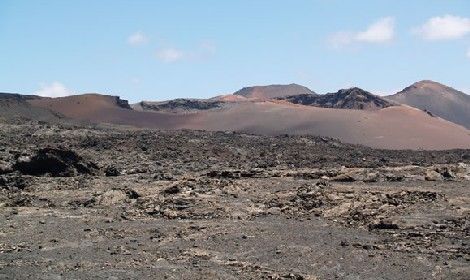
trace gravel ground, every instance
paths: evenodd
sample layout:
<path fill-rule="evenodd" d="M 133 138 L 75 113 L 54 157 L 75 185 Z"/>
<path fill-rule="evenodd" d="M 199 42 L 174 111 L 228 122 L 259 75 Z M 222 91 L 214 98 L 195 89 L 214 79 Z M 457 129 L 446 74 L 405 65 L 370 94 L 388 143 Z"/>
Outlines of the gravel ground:
<path fill-rule="evenodd" d="M 270 137 L 224 132 L 137 130 L 116 127 L 27 123 L 22 125 L 0 124 L 0 279 L 470 279 L 470 150 L 434 151 L 387 151 L 340 143 L 334 139 L 305 136 L 286 136 Z"/>

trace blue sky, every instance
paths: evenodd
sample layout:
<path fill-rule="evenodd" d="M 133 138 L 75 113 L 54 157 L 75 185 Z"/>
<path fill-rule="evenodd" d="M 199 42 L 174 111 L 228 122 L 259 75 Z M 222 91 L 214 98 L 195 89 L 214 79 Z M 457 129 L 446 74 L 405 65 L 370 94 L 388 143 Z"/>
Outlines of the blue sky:
<path fill-rule="evenodd" d="M 160 100 L 179 97 L 209 97 L 233 92 L 244 86 L 269 84 L 300 83 L 319 93 L 335 91 L 340 88 L 358 86 L 378 94 L 393 93 L 418 80 L 431 79 L 470 93 L 470 1 L 464 0 L 350 0 L 307 0 L 303 1 L 249 0 L 226 1 L 214 0 L 131 1 L 105 0 L 52 0 L 46 1 L 0 0 L 0 91 L 9 92 L 32 93 L 55 96 L 73 93 L 95 92 L 119 95 L 134 102 L 141 100 Z"/>

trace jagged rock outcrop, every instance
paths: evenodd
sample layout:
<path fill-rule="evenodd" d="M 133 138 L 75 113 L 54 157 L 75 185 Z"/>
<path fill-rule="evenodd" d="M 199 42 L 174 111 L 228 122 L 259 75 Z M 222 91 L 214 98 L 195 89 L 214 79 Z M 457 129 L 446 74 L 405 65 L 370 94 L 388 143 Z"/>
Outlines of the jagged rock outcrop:
<path fill-rule="evenodd" d="M 314 95 L 306 94 L 291 96 L 283 98 L 278 98 L 295 104 L 299 104 L 313 106 L 328 108 L 350 109 L 373 110 L 385 108 L 393 105 L 393 103 L 373 94 L 356 87 L 346 89 L 342 89 L 335 93 L 330 93 L 323 95 Z"/>
<path fill-rule="evenodd" d="M 205 110 L 221 108 L 225 102 L 212 100 L 188 99 L 175 99 L 173 100 L 166 101 L 160 102 L 156 102 L 142 101 L 132 106 L 133 110 L 144 111 L 171 112 L 173 113 L 186 112 L 201 110 Z"/>

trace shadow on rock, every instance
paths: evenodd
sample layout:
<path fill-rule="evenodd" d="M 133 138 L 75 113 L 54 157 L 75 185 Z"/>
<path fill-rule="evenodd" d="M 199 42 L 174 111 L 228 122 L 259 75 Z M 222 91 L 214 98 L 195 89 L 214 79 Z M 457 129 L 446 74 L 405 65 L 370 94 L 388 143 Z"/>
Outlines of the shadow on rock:
<path fill-rule="evenodd" d="M 20 157 L 13 166 L 13 169 L 18 171 L 23 174 L 36 176 L 40 176 L 48 174 L 53 177 L 70 177 L 82 174 L 96 174 L 99 168 L 93 163 L 85 160 L 74 152 L 70 150 L 50 148 L 44 148 L 37 151 L 35 155 L 31 157 Z"/>

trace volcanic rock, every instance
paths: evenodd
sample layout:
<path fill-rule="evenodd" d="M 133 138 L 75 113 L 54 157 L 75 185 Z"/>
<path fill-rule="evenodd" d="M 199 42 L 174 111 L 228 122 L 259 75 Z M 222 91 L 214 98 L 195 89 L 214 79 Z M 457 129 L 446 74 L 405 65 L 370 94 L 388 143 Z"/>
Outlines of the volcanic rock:
<path fill-rule="evenodd" d="M 166 101 L 158 102 L 142 101 L 136 104 L 132 105 L 132 109 L 139 111 L 149 111 L 164 112 L 179 113 L 195 111 L 221 108 L 225 102 L 220 101 L 196 99 L 175 99 Z"/>
<path fill-rule="evenodd" d="M 94 163 L 87 161 L 73 151 L 69 150 L 52 148 L 44 148 L 37 151 L 35 155 L 31 157 L 22 157 L 18 158 L 17 162 L 13 165 L 13 169 L 27 175 L 40 176 L 48 174 L 53 177 L 66 177 L 75 176 L 79 174 L 94 174 L 98 168 Z"/>
<path fill-rule="evenodd" d="M 330 93 L 323 95 L 314 95 L 306 94 L 284 97 L 286 98 L 278 98 L 295 104 L 299 104 L 327 108 L 373 110 L 380 109 L 392 106 L 394 104 L 378 96 L 372 94 L 357 87 L 354 87 L 349 89 L 342 89 L 335 93 Z"/>

